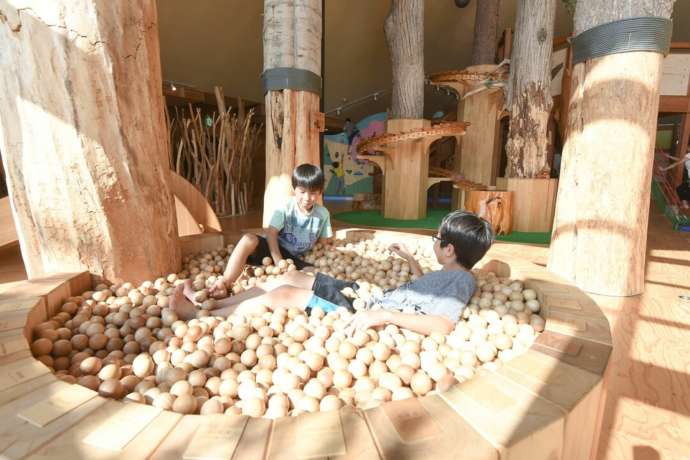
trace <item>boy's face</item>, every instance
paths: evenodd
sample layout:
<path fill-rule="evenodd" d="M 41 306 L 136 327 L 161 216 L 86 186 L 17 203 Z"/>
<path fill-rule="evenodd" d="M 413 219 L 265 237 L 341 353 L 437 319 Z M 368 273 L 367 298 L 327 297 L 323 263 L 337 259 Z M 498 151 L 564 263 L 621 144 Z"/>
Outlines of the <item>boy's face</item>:
<path fill-rule="evenodd" d="M 445 244 L 441 238 L 440 233 L 437 233 L 435 237 L 433 237 L 434 241 L 433 249 L 436 257 L 437 261 L 441 264 L 451 261 L 455 259 L 455 255 L 454 246 L 451 244 Z M 444 246 L 441 246 L 443 242 Z"/>
<path fill-rule="evenodd" d="M 310 212 L 317 201 L 321 194 L 321 190 L 310 190 L 300 186 L 295 188 L 295 197 L 298 205 L 300 209 L 306 212 Z"/>

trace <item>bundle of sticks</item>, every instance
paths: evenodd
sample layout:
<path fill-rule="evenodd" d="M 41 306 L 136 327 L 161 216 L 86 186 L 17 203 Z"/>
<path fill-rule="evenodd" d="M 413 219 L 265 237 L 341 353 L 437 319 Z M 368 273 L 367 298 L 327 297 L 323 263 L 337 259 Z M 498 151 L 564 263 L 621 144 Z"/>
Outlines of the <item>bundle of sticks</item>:
<path fill-rule="evenodd" d="M 233 114 L 230 107 L 204 116 L 200 108 L 195 108 L 190 104 L 187 110 L 179 110 L 175 106 L 175 113 L 168 117 L 168 122 L 171 150 L 170 154 L 171 168 L 196 186 L 207 199 L 218 215 L 229 215 L 245 214 L 251 205 L 250 198 L 253 190 L 252 171 L 262 126 L 252 123 L 253 109 L 245 115 Z"/>
<path fill-rule="evenodd" d="M 673 206 L 673 210 L 680 218 L 681 214 L 686 220 L 689 214 L 688 210 L 683 209 L 675 187 L 671 182 L 668 171 L 684 160 L 682 159 L 679 160 L 663 151 L 657 150 L 655 153 L 655 158 L 653 166 L 653 175 L 663 194 L 667 204 Z"/>

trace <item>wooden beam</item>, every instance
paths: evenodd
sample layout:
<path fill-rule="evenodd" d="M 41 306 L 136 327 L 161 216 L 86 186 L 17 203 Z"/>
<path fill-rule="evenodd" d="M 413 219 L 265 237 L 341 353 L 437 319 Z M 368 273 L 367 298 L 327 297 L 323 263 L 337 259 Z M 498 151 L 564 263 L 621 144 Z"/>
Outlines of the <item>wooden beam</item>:
<path fill-rule="evenodd" d="M 690 112 L 690 96 L 665 96 L 661 95 L 659 103 L 659 113 L 686 113 Z"/>

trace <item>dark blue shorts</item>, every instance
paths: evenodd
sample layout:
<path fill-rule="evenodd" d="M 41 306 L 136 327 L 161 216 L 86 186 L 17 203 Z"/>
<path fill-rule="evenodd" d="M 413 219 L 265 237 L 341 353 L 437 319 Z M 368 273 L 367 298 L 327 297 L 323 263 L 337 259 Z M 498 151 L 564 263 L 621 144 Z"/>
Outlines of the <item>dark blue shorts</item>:
<path fill-rule="evenodd" d="M 357 290 L 358 286 L 356 282 L 351 282 L 337 279 L 321 273 L 316 273 L 314 282 L 312 288 L 314 294 L 305 309 L 308 315 L 312 308 L 318 307 L 327 312 L 335 310 L 337 307 L 342 306 L 353 312 L 352 300 L 346 296 L 340 291 L 348 287 Z"/>

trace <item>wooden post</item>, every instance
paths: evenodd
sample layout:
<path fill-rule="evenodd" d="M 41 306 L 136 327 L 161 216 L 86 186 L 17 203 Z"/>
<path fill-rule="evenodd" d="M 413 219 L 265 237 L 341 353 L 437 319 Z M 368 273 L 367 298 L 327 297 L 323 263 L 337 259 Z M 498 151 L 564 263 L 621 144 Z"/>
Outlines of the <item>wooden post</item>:
<path fill-rule="evenodd" d="M 320 164 L 319 134 L 322 129 L 322 117 L 319 110 L 320 92 L 285 88 L 267 91 L 265 95 L 266 127 L 266 189 L 264 195 L 263 225 L 267 225 L 275 208 L 284 202 L 285 198 L 293 195 L 291 175 L 294 168 L 303 163 Z M 284 68 L 304 70 L 321 77 L 322 0 L 264 0 L 264 72 L 274 69 Z"/>
<path fill-rule="evenodd" d="M 390 119 L 402 118 L 423 119 L 424 98 L 424 0 L 392 0 L 390 10 L 385 20 L 384 29 L 392 63 L 392 94 Z"/>
<path fill-rule="evenodd" d="M 128 280 L 136 283 L 178 270 L 180 261 L 173 197 L 167 183 L 169 155 L 163 104 L 156 2 L 152 0 L 104 2 L 54 0 L 50 2 L 29 1 L 24 9 L 4 0 L 0 4 L 0 144 L 7 173 L 13 212 L 27 273 L 32 278 L 55 272 L 74 272 L 86 270 L 114 281 Z"/>
<path fill-rule="evenodd" d="M 568 134 L 563 153 L 555 220 L 548 265 L 550 270 L 572 280 L 584 290 L 599 294 L 624 296 L 641 294 L 644 288 L 646 244 L 654 143 L 656 130 L 662 55 L 654 52 L 627 52 L 588 60 L 574 66 L 568 120 Z M 674 1 L 664 0 L 651 3 L 641 0 L 621 0 L 614 5 L 593 0 L 578 0 L 575 12 L 575 35 L 597 26 L 616 20 L 634 17 L 653 16 L 670 18 Z"/>
<path fill-rule="evenodd" d="M 424 139 L 420 140 L 399 142 L 386 148 L 385 169 L 383 185 L 383 209 L 384 217 L 394 219 L 416 220 L 426 217 L 427 207 L 427 183 L 429 163 L 428 147 L 432 141 Z M 428 128 L 432 125 L 428 120 L 398 119 L 387 120 L 386 127 L 387 133 L 400 133 L 422 128 Z"/>
<path fill-rule="evenodd" d="M 500 0 L 482 0 L 476 2 L 476 11 L 472 55 L 472 65 L 491 64 L 495 62 L 497 47 L 497 37 L 498 23 L 500 8 Z"/>
<path fill-rule="evenodd" d="M 519 0 L 517 8 L 515 42 L 511 61 L 508 103 L 510 118 L 508 141 L 506 146 L 508 159 L 506 177 L 534 178 L 549 168 L 547 161 L 547 127 L 551 109 L 553 104 L 550 92 L 551 70 L 550 65 L 556 4 L 556 0 Z"/>

